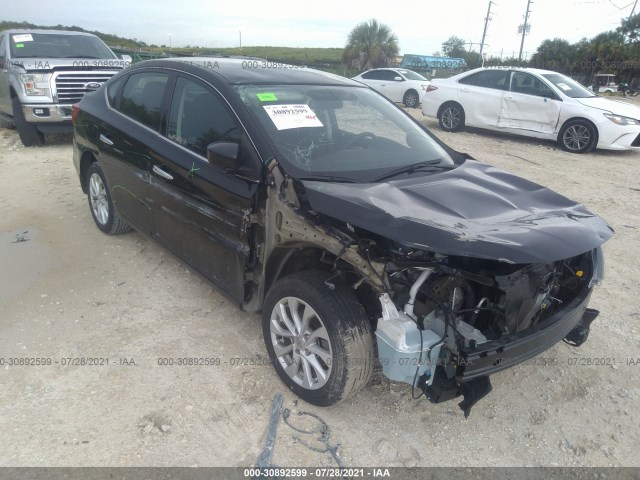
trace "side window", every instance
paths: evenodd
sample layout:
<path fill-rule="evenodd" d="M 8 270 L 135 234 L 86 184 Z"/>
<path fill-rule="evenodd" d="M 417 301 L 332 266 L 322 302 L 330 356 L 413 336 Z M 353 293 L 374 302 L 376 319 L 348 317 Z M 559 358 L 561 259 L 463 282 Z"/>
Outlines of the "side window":
<path fill-rule="evenodd" d="M 393 81 L 396 76 L 402 76 L 397 73 L 393 71 L 389 70 L 383 70 L 382 72 L 383 76 L 383 80 L 388 81 Z"/>
<path fill-rule="evenodd" d="M 383 71 L 379 70 L 375 70 L 366 73 L 362 75 L 362 78 L 370 80 L 382 80 L 383 78 Z"/>
<path fill-rule="evenodd" d="M 515 92 L 549 98 L 557 98 L 556 94 L 544 83 L 538 78 L 530 74 L 523 72 L 513 72 L 511 80 L 511 91 Z"/>
<path fill-rule="evenodd" d="M 459 83 L 482 87 L 503 90 L 507 90 L 508 86 L 509 72 L 504 70 L 484 70 L 471 75 L 460 80 Z"/>
<path fill-rule="evenodd" d="M 233 117 L 214 93 L 202 84 L 179 76 L 177 80 L 170 110 L 167 136 L 172 140 L 206 158 L 207 154 L 207 146 L 211 143 L 219 141 L 228 141 L 240 143 L 241 131 Z"/>
<path fill-rule="evenodd" d="M 161 115 L 161 105 L 166 85 L 168 81 L 168 74 L 152 72 L 145 72 L 130 75 L 123 89 L 120 101 L 117 109 L 122 113 L 143 124 L 155 130 L 159 130 Z"/>
<path fill-rule="evenodd" d="M 5 37 L 4 35 L 0 35 L 0 67 L 4 67 L 5 61 L 6 63 L 5 43 Z"/>
<path fill-rule="evenodd" d="M 128 76 L 124 76 L 112 82 L 107 86 L 107 96 L 108 102 L 111 107 L 116 108 L 117 95 Z"/>

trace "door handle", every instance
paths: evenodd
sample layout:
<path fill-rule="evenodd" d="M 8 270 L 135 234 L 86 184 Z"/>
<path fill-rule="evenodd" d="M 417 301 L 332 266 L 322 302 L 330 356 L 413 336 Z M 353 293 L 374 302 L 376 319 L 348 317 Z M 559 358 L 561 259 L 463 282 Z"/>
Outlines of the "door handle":
<path fill-rule="evenodd" d="M 513 101 L 513 97 L 511 96 L 505 96 L 504 99 L 508 101 Z"/>
<path fill-rule="evenodd" d="M 100 141 L 107 145 L 111 146 L 114 145 L 114 142 L 109 139 L 108 137 L 103 134 L 100 134 L 99 137 Z"/>
<path fill-rule="evenodd" d="M 173 176 L 170 174 L 161 169 L 158 165 L 154 165 L 152 169 L 154 173 L 163 178 L 169 180 L 173 180 Z"/>
<path fill-rule="evenodd" d="M 468 92 L 471 91 L 467 88 L 462 88 L 461 91 L 464 92 Z"/>

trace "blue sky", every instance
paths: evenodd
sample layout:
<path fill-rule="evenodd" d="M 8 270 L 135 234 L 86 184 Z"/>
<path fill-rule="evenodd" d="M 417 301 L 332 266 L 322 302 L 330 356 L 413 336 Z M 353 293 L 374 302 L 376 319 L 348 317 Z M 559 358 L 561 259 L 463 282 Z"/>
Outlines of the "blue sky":
<path fill-rule="evenodd" d="M 16 2 L 3 1 L 2 19 L 24 21 L 40 24 L 73 24 L 89 29 L 140 39 L 148 43 L 221 47 L 238 46 L 242 32 L 242 45 L 271 45 L 295 47 L 343 47 L 349 32 L 357 23 L 374 18 L 390 26 L 399 39 L 402 53 L 430 54 L 441 49 L 441 43 L 453 34 L 471 42 L 480 43 L 488 0 L 453 0 L 433 2 L 361 0 L 324 0 L 315 4 L 298 0 L 258 1 L 183 0 L 179 2 L 112 0 L 108 2 L 78 2 L 67 0 L 23 0 Z M 618 27 L 621 18 L 630 15 L 634 0 L 535 0 L 531 7 L 531 32 L 525 40 L 525 52 L 533 53 L 543 39 L 558 37 L 573 41 Z M 485 49 L 491 54 L 508 56 L 518 52 L 520 41 L 516 26 L 522 23 L 527 0 L 497 0 L 492 7 L 492 19 L 489 25 Z"/>

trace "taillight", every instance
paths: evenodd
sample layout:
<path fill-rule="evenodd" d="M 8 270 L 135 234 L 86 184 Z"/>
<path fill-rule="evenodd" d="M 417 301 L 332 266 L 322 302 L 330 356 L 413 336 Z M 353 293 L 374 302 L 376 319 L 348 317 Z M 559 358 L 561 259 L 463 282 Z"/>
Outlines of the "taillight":
<path fill-rule="evenodd" d="M 75 125 L 78 113 L 80 112 L 80 104 L 78 103 L 76 103 L 72 105 L 71 117 L 73 125 Z"/>
<path fill-rule="evenodd" d="M 431 85 L 429 85 L 426 90 L 427 93 L 433 91 L 437 90 L 438 88 L 438 87 Z"/>

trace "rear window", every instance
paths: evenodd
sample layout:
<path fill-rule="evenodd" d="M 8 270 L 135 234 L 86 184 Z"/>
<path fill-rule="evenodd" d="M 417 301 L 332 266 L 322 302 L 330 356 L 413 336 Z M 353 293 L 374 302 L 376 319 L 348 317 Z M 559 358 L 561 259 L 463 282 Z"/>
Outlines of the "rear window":
<path fill-rule="evenodd" d="M 10 48 L 12 58 L 70 58 L 103 59 L 113 59 L 117 58 L 109 48 L 97 37 L 86 35 L 73 35 L 62 32 L 58 34 L 28 33 L 14 33 L 10 35 Z"/>

